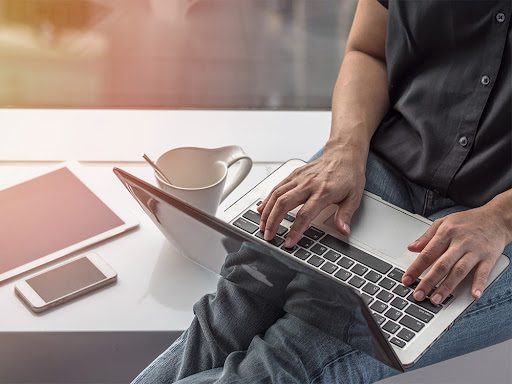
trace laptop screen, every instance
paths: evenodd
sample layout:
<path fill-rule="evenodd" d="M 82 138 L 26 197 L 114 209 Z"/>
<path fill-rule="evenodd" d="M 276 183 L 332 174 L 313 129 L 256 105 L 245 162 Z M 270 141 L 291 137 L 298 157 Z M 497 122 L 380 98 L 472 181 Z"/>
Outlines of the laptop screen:
<path fill-rule="evenodd" d="M 186 256 L 202 266 L 220 275 L 217 294 L 224 296 L 226 309 L 235 314 L 240 312 L 240 308 L 250 309 L 256 303 L 267 304 L 274 308 L 279 308 L 282 314 L 288 313 L 296 317 L 306 324 L 340 340 L 399 370 L 403 370 L 395 354 L 387 343 L 362 300 L 352 289 L 341 284 L 296 261 L 285 253 L 249 235 L 229 224 L 198 210 L 143 181 L 119 169 L 113 170 L 167 239 Z M 233 321 L 238 320 L 234 314 Z"/>

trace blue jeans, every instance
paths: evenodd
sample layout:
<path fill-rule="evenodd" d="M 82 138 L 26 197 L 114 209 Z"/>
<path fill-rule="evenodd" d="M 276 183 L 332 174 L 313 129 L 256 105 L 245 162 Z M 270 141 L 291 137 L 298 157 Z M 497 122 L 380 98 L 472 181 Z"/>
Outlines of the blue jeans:
<path fill-rule="evenodd" d="M 247 295 L 221 278 L 216 293 L 207 295 L 194 305 L 195 316 L 190 327 L 164 352 L 133 381 L 134 384 L 153 383 L 369 383 L 400 373 L 391 368 L 297 318 L 271 303 Z M 480 300 L 442 336 L 417 363 L 414 368 L 418 368 L 483 348 L 512 338 L 512 268 L 509 268 L 496 283 L 486 290 Z M 414 213 L 419 213 L 433 220 L 451 213 L 466 209 L 426 188 L 411 183 L 374 155 L 370 153 L 366 174 L 366 189 L 392 203 Z M 503 252 L 510 258 L 512 254 L 512 243 Z"/>

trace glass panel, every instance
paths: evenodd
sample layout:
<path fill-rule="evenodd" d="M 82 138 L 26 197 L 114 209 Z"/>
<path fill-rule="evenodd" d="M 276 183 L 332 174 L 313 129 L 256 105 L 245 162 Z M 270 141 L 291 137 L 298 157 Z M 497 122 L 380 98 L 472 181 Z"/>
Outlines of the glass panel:
<path fill-rule="evenodd" d="M 132 108 L 319 109 L 329 109 L 330 97 L 357 0 L 63 0 L 0 0 L 0 106 L 19 107 L 118 108 Z"/>

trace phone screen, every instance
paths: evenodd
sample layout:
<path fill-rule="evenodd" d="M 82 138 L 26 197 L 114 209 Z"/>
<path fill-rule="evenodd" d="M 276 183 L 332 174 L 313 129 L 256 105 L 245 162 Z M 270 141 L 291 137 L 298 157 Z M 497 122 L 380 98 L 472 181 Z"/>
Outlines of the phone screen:
<path fill-rule="evenodd" d="M 44 301 L 50 302 L 61 297 L 79 290 L 90 285 L 106 279 L 106 277 L 87 257 L 83 257 L 74 261 L 34 277 L 27 280 L 27 282 Z"/>

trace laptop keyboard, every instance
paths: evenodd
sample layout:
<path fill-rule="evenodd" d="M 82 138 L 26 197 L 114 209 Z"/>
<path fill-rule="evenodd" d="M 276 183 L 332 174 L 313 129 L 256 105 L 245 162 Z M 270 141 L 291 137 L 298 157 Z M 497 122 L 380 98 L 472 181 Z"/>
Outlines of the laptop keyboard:
<path fill-rule="evenodd" d="M 432 320 L 453 297 L 451 294 L 441 305 L 433 305 L 428 298 L 421 302 L 417 302 L 412 296 L 413 290 L 419 282 L 419 279 L 409 287 L 402 285 L 401 281 L 404 271 L 394 267 L 385 261 L 367 253 L 313 226 L 308 227 L 300 241 L 292 248 L 285 248 L 283 244 L 288 229 L 285 225 L 280 225 L 276 235 L 269 243 L 285 251 L 315 267 L 324 273 L 331 275 L 356 289 L 370 309 L 375 319 L 390 342 L 400 348 L 405 348 Z M 259 229 L 260 214 L 252 210 L 247 210 L 244 214 L 231 224 L 263 240 L 263 234 Z M 283 220 L 291 225 L 295 217 L 289 212 Z"/>

